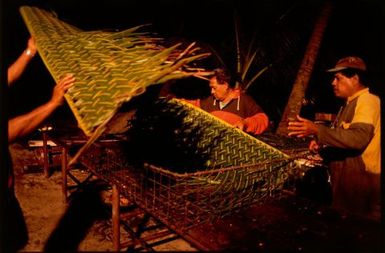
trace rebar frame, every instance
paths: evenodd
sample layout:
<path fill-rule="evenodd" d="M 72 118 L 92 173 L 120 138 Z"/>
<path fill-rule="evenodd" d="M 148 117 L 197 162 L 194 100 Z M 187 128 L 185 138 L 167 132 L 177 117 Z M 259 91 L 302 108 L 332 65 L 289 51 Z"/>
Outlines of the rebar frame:
<path fill-rule="evenodd" d="M 190 173 L 177 173 L 148 164 L 141 166 L 129 164 L 123 154 L 119 152 L 119 146 L 115 144 L 106 145 L 93 144 L 79 161 L 100 178 L 118 187 L 120 193 L 135 203 L 156 218 L 175 231 L 182 233 L 196 225 L 215 220 L 255 203 L 261 203 L 282 197 L 282 189 L 294 190 L 294 180 L 302 173 L 300 169 L 287 169 L 288 166 L 297 166 L 292 160 L 283 158 L 251 165 L 236 166 Z M 229 184 L 228 180 L 234 180 L 230 177 L 247 177 L 239 181 L 251 183 Z"/>

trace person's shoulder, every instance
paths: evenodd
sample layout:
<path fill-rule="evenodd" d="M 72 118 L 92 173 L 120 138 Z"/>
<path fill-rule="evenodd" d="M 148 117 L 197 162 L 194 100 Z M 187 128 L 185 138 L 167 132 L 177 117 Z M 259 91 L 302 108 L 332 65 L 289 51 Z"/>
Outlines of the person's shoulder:
<path fill-rule="evenodd" d="M 368 93 L 363 93 L 360 97 L 361 99 L 366 100 L 371 100 L 380 102 L 380 99 L 378 95 L 377 97 L 377 95 L 370 92 L 366 92 Z"/>
<path fill-rule="evenodd" d="M 257 104 L 254 98 L 250 95 L 244 92 L 241 92 L 240 94 L 241 100 L 248 101 L 248 102 Z"/>
<path fill-rule="evenodd" d="M 249 94 L 244 91 L 239 91 L 239 96 L 249 99 L 253 99 Z"/>
<path fill-rule="evenodd" d="M 368 92 L 364 93 L 358 98 L 358 103 L 363 104 L 372 108 L 379 107 L 381 102 L 379 96 L 376 95 L 372 93 Z"/>
<path fill-rule="evenodd" d="M 214 99 L 213 96 L 210 95 L 210 96 L 205 97 L 200 99 L 200 102 L 201 106 L 203 105 L 210 104 L 210 105 L 212 104 Z"/>

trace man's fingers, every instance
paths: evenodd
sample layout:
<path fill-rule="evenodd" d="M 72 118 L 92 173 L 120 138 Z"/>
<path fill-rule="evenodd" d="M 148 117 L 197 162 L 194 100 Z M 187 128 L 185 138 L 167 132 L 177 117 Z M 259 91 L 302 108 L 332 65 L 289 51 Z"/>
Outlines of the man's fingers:
<path fill-rule="evenodd" d="M 57 85 L 57 86 L 62 87 L 66 86 L 70 84 L 72 85 L 75 80 L 74 76 L 72 74 L 68 74 L 60 80 Z"/>
<path fill-rule="evenodd" d="M 61 88 L 65 91 L 66 91 L 73 86 L 73 83 L 69 83 L 67 84 Z"/>
<path fill-rule="evenodd" d="M 65 76 L 61 78 L 61 81 L 66 80 L 68 80 L 74 78 L 74 75 L 72 74 L 66 74 Z"/>
<path fill-rule="evenodd" d="M 289 127 L 299 127 L 303 125 L 303 123 L 301 122 L 289 122 Z"/>
<path fill-rule="evenodd" d="M 299 115 L 295 116 L 297 117 L 298 121 L 303 122 L 307 122 L 310 120 L 300 117 Z"/>
<path fill-rule="evenodd" d="M 289 126 L 287 129 L 291 131 L 302 131 L 306 129 L 302 126 L 300 125 L 299 125 L 297 126 Z"/>
<path fill-rule="evenodd" d="M 301 131 L 292 131 L 287 134 L 290 136 L 297 136 L 301 134 L 303 134 L 303 132 Z"/>

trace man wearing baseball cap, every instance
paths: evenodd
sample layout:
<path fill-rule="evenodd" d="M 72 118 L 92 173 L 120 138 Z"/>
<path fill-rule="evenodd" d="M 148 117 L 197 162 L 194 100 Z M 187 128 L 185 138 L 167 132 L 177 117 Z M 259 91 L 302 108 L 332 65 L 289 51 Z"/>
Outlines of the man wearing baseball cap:
<path fill-rule="evenodd" d="M 327 72 L 336 72 L 347 69 L 353 69 L 362 71 L 366 71 L 366 65 L 364 61 L 360 58 L 355 56 L 348 56 L 350 57 L 346 57 L 339 60 L 334 68 L 327 70 Z"/>
<path fill-rule="evenodd" d="M 339 210 L 361 215 L 368 218 L 380 221 L 380 173 L 381 169 L 380 116 L 380 101 L 379 97 L 369 92 L 366 74 L 367 68 L 365 63 L 360 57 L 350 56 L 339 60 L 335 66 L 326 71 L 335 75 L 332 84 L 335 96 L 344 99 L 345 103 L 340 110 L 332 126 L 318 125 L 309 120 L 297 116 L 298 120 L 294 122 L 290 122 L 288 128 L 290 136 L 302 137 L 312 135 L 316 138 L 310 144 L 310 149 L 319 153 L 329 165 L 330 169 L 333 194 L 332 206 Z"/>

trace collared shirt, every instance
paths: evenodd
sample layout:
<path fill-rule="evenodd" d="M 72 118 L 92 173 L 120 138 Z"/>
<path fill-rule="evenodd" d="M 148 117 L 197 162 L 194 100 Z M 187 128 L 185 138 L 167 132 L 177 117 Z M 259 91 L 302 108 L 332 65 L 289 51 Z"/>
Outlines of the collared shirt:
<path fill-rule="evenodd" d="M 243 120 L 245 124 L 244 132 L 245 131 L 252 134 L 260 134 L 265 131 L 268 127 L 269 121 L 268 116 L 264 112 L 260 106 L 248 95 L 241 92 L 239 95 L 233 98 L 225 104 L 221 104 L 212 96 L 207 97 L 206 99 L 200 100 L 198 106 L 204 110 L 210 113 L 232 125 L 241 120 Z"/>
<path fill-rule="evenodd" d="M 380 128 L 380 100 L 377 96 L 370 93 L 368 87 L 359 91 L 347 99 L 345 106 L 336 120 L 336 127 L 332 129 L 324 126 L 320 126 L 318 136 L 319 143 L 332 147 L 339 148 L 341 156 L 336 160 L 343 161 L 350 166 L 362 166 L 362 161 L 366 171 L 376 174 L 380 174 L 381 159 Z"/>

